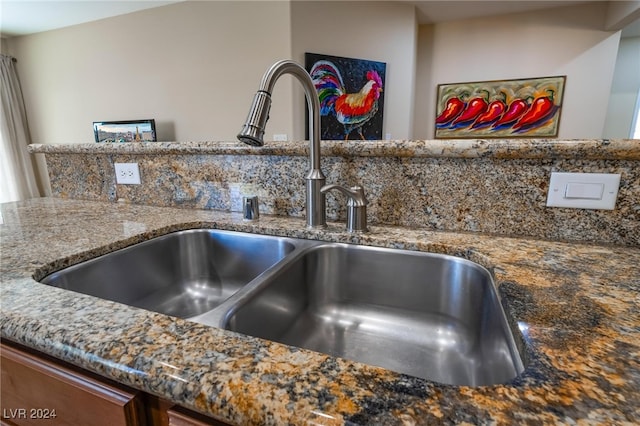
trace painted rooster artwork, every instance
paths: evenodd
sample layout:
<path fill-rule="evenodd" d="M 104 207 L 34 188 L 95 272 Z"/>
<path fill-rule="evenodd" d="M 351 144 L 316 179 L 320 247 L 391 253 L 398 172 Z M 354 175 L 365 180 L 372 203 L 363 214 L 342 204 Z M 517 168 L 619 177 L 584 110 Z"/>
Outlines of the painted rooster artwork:
<path fill-rule="evenodd" d="M 375 140 L 382 139 L 382 116 L 385 63 L 313 54 L 307 53 L 306 58 L 306 64 L 319 97 L 321 109 L 321 139 L 346 140 L 350 139 Z"/>

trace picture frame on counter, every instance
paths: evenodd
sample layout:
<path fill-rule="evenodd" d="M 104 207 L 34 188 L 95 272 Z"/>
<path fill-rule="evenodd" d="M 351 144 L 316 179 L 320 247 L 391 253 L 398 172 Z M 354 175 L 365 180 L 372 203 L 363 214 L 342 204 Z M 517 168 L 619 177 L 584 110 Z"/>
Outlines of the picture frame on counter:
<path fill-rule="evenodd" d="M 102 121 L 97 121 L 93 122 L 95 141 L 98 143 L 114 143 L 137 142 L 157 142 L 155 119 L 143 119 L 141 120 Z"/>
<path fill-rule="evenodd" d="M 435 139 L 460 138 L 512 138 L 516 137 L 537 138 L 557 138 L 563 101 L 566 76 L 547 77 L 441 84 L 437 87 L 435 127 Z"/>

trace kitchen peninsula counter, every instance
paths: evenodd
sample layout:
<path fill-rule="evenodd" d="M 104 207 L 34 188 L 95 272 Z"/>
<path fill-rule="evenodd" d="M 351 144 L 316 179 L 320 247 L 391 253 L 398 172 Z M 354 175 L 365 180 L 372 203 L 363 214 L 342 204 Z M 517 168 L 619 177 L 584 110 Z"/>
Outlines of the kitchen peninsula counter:
<path fill-rule="evenodd" d="M 640 248 L 633 246 L 559 242 L 475 233 L 453 233 L 406 227 L 374 226 L 369 234 L 353 235 L 344 232 L 344 223 L 331 223 L 327 231 L 306 230 L 302 219 L 263 215 L 258 222 L 244 222 L 239 214 L 219 211 L 137 205 L 124 203 L 44 198 L 0 205 L 1 337 L 26 346 L 125 385 L 164 398 L 182 406 L 234 425 L 360 424 L 364 425 L 467 424 L 638 424 L 640 418 Z M 41 284 L 37 280 L 58 269 L 171 231 L 194 228 L 213 228 L 310 239 L 436 252 L 462 256 L 481 264 L 494 273 L 502 300 L 519 342 L 526 369 L 517 379 L 502 385 L 478 387 L 449 386 L 334 357 L 198 324 Z"/>

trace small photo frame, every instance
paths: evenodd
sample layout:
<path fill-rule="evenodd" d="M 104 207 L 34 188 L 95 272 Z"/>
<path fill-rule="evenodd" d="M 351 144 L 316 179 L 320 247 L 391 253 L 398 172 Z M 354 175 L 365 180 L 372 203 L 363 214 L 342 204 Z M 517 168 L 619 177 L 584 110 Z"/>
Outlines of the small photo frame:
<path fill-rule="evenodd" d="M 540 138 L 557 137 L 563 100 L 566 76 L 547 77 L 448 84 L 439 84 L 437 90 L 435 128 L 435 138 L 512 138 L 517 137 Z"/>
<path fill-rule="evenodd" d="M 93 122 L 95 141 L 99 143 L 114 143 L 137 142 L 157 142 L 155 123 L 155 119 L 144 119 L 142 120 L 106 121 L 101 121 Z"/>

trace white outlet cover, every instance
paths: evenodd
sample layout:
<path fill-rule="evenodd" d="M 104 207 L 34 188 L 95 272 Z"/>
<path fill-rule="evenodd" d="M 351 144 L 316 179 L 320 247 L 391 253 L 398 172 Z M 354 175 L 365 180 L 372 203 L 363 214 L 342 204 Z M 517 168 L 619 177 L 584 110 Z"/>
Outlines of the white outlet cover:
<path fill-rule="evenodd" d="M 135 184 L 137 185 L 141 183 L 139 170 L 138 163 L 114 163 L 116 179 L 116 184 Z"/>
<path fill-rule="evenodd" d="M 582 173 L 552 173 L 551 176 L 547 201 L 547 207 L 563 207 L 572 208 L 591 209 L 614 210 L 620 181 L 620 174 Z"/>

